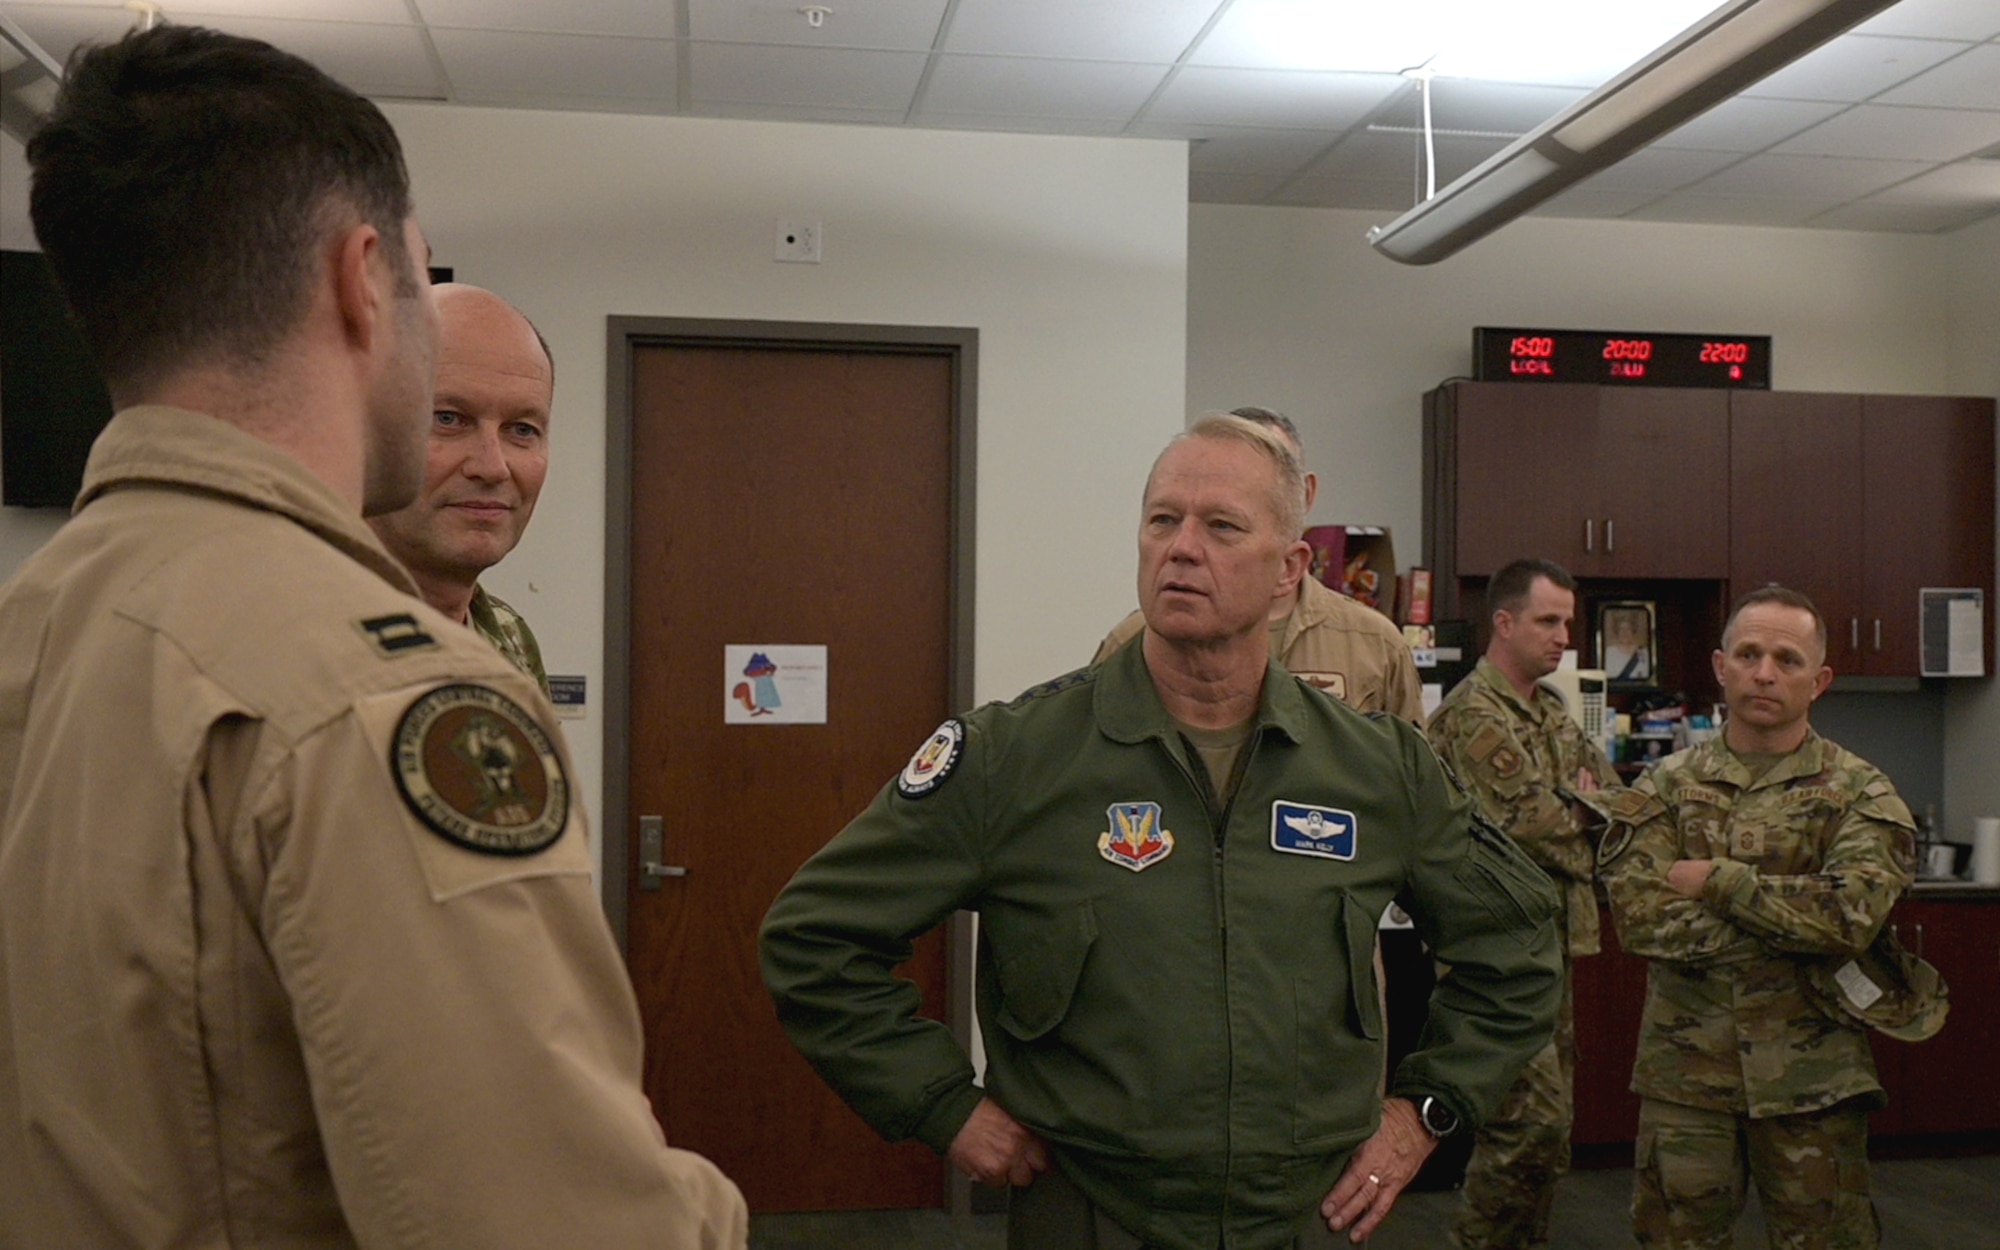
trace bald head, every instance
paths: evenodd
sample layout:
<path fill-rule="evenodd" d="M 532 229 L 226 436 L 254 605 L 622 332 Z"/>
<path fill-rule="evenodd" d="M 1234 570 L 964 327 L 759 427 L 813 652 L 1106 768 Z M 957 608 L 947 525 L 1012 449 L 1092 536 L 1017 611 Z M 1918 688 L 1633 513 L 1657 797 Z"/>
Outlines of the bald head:
<path fill-rule="evenodd" d="M 432 288 L 440 323 L 437 373 L 423 493 L 409 508 L 370 520 L 385 546 L 409 569 L 426 601 L 461 622 L 480 574 L 512 551 L 528 524 L 548 469 L 553 366 L 544 341 L 526 317 L 500 297 L 479 287 L 453 283 Z"/>

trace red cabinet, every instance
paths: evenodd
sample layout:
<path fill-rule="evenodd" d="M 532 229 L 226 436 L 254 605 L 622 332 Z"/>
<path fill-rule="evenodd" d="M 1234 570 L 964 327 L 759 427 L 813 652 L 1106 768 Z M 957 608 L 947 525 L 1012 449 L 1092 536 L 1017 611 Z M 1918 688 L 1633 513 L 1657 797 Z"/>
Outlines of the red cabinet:
<path fill-rule="evenodd" d="M 1996 1061 L 1995 1041 L 2000 1038 L 2000 889 L 1972 899 L 1938 895 L 1903 900 L 1891 917 L 1903 944 L 1937 967 L 1948 985 L 1950 1007 L 1944 1027 L 1936 1036 L 1919 1043 L 1899 1042 L 1877 1034 L 1872 1037 L 1879 1076 L 1889 1096 L 1889 1105 L 1872 1118 L 1872 1131 L 1879 1136 L 1909 1136 L 2000 1131 L 2000 1061 Z"/>

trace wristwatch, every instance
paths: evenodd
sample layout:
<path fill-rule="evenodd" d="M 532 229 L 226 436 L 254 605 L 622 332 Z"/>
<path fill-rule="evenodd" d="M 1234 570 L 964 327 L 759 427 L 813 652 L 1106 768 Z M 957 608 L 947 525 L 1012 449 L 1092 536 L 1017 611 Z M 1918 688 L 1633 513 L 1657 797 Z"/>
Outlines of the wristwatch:
<path fill-rule="evenodd" d="M 1418 1105 L 1420 1122 L 1425 1130 L 1435 1139 L 1443 1139 L 1457 1131 L 1460 1126 L 1460 1119 L 1445 1103 L 1433 1096 L 1425 1096 Z"/>

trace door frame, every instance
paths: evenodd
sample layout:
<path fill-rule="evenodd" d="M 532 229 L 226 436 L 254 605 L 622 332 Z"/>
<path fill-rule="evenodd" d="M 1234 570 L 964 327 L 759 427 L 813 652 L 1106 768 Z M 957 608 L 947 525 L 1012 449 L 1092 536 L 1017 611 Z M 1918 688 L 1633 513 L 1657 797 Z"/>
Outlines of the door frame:
<path fill-rule="evenodd" d="M 612 315 L 607 318 L 604 654 L 603 808 L 598 828 L 603 847 L 601 899 L 620 949 L 629 959 L 630 753 L 631 606 L 635 355 L 641 346 L 667 346 L 935 354 L 950 358 L 951 448 L 947 714 L 970 707 L 973 694 L 973 655 L 978 329 L 969 327 L 875 325 Z M 963 1046 L 972 1040 L 973 924 L 970 914 L 959 911 L 949 922 L 946 940 L 946 1022 Z M 968 1186 L 952 1171 L 952 1207 L 962 1210 Z"/>

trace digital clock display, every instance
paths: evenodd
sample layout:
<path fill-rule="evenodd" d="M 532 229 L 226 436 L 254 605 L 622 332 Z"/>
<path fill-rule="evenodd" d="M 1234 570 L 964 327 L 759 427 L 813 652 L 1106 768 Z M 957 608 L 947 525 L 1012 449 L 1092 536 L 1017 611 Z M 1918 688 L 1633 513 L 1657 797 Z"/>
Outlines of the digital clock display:
<path fill-rule="evenodd" d="M 1648 386 L 1769 389 L 1772 344 L 1769 336 L 1616 332 L 1479 327 L 1474 332 L 1475 379 L 1486 381 L 1558 382 Z"/>

